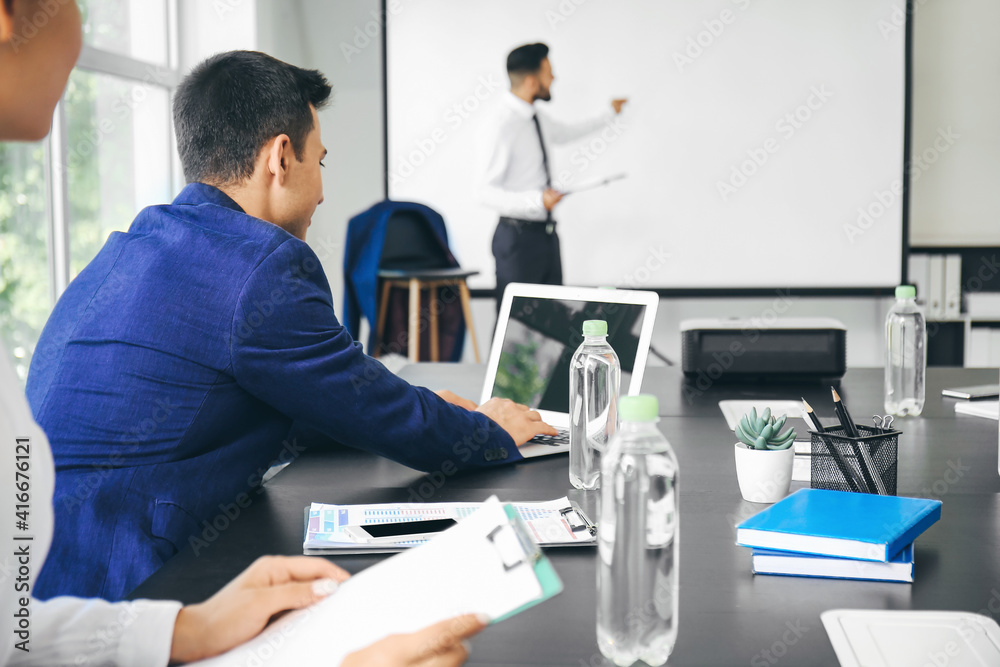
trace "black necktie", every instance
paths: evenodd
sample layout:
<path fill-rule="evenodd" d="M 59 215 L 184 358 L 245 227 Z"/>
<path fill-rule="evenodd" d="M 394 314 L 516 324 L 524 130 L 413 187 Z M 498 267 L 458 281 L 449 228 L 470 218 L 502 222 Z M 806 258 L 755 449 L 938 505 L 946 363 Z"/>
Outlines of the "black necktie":
<path fill-rule="evenodd" d="M 537 114 L 534 114 L 532 118 L 537 132 L 542 154 L 542 162 L 546 177 L 546 187 L 551 187 L 551 180 L 550 176 L 546 150 Z"/>
<path fill-rule="evenodd" d="M 546 150 L 537 114 L 534 114 L 532 118 L 537 132 L 542 155 L 542 162 L 545 173 L 546 181 L 546 188 L 551 188 L 551 180 L 548 163 Z M 546 210 L 546 220 L 551 220 L 552 218 L 551 211 Z"/>

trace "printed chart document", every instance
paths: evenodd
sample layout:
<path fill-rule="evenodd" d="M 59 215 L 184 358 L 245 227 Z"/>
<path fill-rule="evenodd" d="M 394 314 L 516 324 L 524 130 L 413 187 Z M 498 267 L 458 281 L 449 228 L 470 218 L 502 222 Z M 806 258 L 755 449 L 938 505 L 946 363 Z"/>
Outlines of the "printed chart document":
<path fill-rule="evenodd" d="M 345 656 L 392 634 L 414 632 L 430 625 L 466 613 L 485 613 L 495 623 L 562 592 L 562 583 L 523 525 L 516 512 L 493 497 L 471 515 L 425 544 L 389 558 L 349 578 L 334 594 L 309 608 L 290 613 L 269 626 L 261 635 L 221 656 L 197 663 L 203 667 L 232 667 L 263 664 L 272 667 L 288 667 L 306 665 L 338 665 Z"/>
<path fill-rule="evenodd" d="M 337 505 L 314 503 L 307 509 L 305 536 L 303 550 L 305 555 L 327 555 L 353 553 L 392 553 L 425 543 L 429 538 L 396 542 L 386 545 L 374 545 L 356 542 L 343 531 L 344 527 L 445 519 L 463 520 L 480 509 L 481 503 L 473 502 L 457 503 L 410 503 L 355 505 Z M 534 541 L 543 546 L 562 546 L 596 544 L 596 531 L 590 519 L 584 515 L 581 509 L 563 496 L 551 501 L 512 503 L 512 505 L 526 526 Z"/>

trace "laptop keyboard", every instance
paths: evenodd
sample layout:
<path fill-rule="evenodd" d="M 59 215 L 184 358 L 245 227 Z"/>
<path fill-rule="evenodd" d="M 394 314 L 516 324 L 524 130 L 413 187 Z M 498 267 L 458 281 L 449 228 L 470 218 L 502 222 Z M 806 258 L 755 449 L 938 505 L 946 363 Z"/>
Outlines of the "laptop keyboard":
<path fill-rule="evenodd" d="M 561 428 L 557 428 L 558 434 L 553 436 L 539 434 L 529 440 L 527 444 L 535 444 L 551 446 L 564 446 L 569 444 L 569 433 L 568 429 Z"/>

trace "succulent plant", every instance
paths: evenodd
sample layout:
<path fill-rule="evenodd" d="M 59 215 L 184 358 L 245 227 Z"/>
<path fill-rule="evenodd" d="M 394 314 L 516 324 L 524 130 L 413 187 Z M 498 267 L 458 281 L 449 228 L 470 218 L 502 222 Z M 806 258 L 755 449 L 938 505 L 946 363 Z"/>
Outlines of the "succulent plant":
<path fill-rule="evenodd" d="M 768 450 L 782 450 L 792 446 L 796 435 L 794 427 L 783 433 L 779 432 L 786 422 L 787 416 L 783 415 L 779 418 L 772 416 L 770 408 L 766 408 L 759 417 L 754 407 L 750 413 L 743 416 L 737 425 L 735 430 L 738 437 L 749 449 Z"/>

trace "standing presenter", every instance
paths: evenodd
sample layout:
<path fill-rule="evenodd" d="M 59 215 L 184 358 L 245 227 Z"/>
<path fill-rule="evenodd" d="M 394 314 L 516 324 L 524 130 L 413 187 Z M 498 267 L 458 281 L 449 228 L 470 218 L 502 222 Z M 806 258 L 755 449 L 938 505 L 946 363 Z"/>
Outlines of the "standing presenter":
<path fill-rule="evenodd" d="M 482 168 L 481 201 L 499 213 L 499 220 L 492 242 L 492 251 L 496 261 L 496 302 L 498 312 L 505 287 L 512 282 L 562 285 L 562 269 L 559 242 L 553 210 L 565 194 L 552 188 L 551 168 L 546 145 L 567 143 L 603 128 L 620 111 L 627 99 L 614 99 L 611 103 L 613 110 L 584 122 L 568 124 L 553 119 L 536 107 L 535 101 L 551 101 L 550 89 L 554 79 L 548 48 L 543 42 L 516 47 L 507 57 L 507 70 L 511 87 L 496 109 L 481 138 L 480 156 Z"/>

